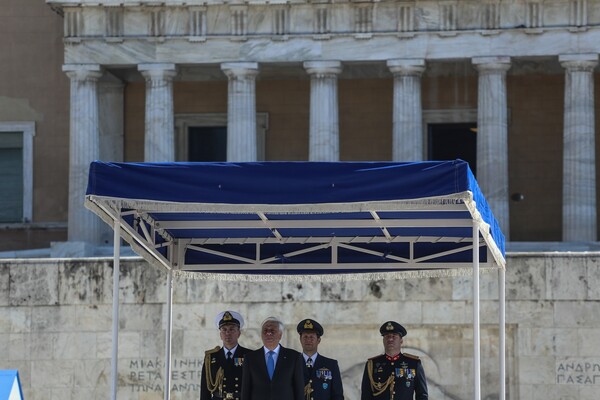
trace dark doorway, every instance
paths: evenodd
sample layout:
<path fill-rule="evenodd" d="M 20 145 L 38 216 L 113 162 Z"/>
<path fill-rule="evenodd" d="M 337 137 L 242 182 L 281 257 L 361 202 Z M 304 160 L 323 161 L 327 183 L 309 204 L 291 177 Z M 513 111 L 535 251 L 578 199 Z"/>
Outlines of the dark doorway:
<path fill-rule="evenodd" d="M 227 161 L 227 127 L 188 127 L 188 161 L 211 162 L 222 162 Z"/>
<path fill-rule="evenodd" d="M 460 159 L 468 162 L 472 171 L 476 176 L 476 155 L 477 123 L 442 123 L 438 124 L 428 124 L 428 159 L 438 161 Z"/>

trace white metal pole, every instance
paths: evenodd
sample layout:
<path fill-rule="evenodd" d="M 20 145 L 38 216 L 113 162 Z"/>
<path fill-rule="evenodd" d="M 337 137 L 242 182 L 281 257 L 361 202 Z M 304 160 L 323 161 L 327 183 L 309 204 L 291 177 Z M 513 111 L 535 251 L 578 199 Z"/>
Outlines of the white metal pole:
<path fill-rule="evenodd" d="M 165 356 L 165 376 L 164 399 L 169 400 L 170 398 L 171 367 L 171 348 L 172 342 L 171 338 L 172 328 L 172 305 L 173 291 L 172 278 L 173 274 L 171 269 L 170 271 L 169 269 L 167 279 L 167 300 L 166 298 L 167 306 L 166 333 Z"/>
<path fill-rule="evenodd" d="M 505 331 L 506 327 L 505 320 L 505 269 L 500 267 L 499 272 L 499 319 L 500 317 L 499 326 L 499 336 L 500 376 L 500 393 L 499 400 L 505 400 L 506 396 L 506 392 L 505 387 L 506 383 L 505 379 L 506 379 L 506 338 Z"/>
<path fill-rule="evenodd" d="M 473 356 L 474 386 L 474 400 L 480 400 L 481 396 L 480 389 L 480 338 L 479 299 L 479 229 L 476 221 L 473 221 L 473 332 L 474 352 Z"/>
<path fill-rule="evenodd" d="M 113 230 L 114 230 L 113 259 L 113 294 L 112 339 L 111 381 L 111 400 L 117 400 L 118 364 L 118 339 L 119 307 L 119 286 L 120 264 L 120 225 L 117 219 L 115 220 Z"/>

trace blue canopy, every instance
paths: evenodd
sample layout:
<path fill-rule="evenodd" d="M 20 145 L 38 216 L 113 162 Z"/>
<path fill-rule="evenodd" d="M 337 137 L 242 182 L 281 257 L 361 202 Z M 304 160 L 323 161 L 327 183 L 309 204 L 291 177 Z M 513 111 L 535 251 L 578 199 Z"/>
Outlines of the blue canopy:
<path fill-rule="evenodd" d="M 301 275 L 356 273 L 426 271 L 433 275 L 450 269 L 471 267 L 473 263 L 473 232 L 476 227 L 481 267 L 504 267 L 504 237 L 467 163 L 461 160 L 442 162 L 265 162 L 243 163 L 110 163 L 95 161 L 90 166 L 86 205 L 108 223 L 120 225 L 122 235 L 140 255 L 152 263 L 174 271 L 253 275 Z"/>

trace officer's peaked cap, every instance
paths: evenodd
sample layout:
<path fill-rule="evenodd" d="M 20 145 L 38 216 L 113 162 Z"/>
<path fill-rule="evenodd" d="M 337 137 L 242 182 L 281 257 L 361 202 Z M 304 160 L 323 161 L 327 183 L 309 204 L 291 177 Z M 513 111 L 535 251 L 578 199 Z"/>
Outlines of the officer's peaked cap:
<path fill-rule="evenodd" d="M 243 327 L 244 323 L 243 317 L 238 313 L 234 311 L 223 311 L 216 315 L 215 321 L 216 327 L 220 328 L 225 325 L 229 325 L 230 324 L 239 326 L 241 328 Z"/>
<path fill-rule="evenodd" d="M 323 327 L 316 321 L 312 319 L 305 319 L 301 321 L 300 321 L 297 326 L 297 331 L 300 335 L 304 332 L 314 332 L 316 333 L 318 337 L 322 336 L 324 332 Z"/>
<path fill-rule="evenodd" d="M 398 323 L 394 321 L 388 321 L 381 325 L 380 330 L 381 335 L 384 336 L 391 333 L 396 333 L 403 337 L 407 335 L 407 331 L 403 326 Z"/>

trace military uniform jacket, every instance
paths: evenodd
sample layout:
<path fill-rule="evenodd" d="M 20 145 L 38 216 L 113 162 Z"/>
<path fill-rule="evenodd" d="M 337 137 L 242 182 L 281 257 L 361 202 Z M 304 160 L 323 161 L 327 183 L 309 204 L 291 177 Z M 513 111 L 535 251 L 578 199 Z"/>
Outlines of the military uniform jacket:
<path fill-rule="evenodd" d="M 233 361 L 227 362 L 223 349 L 220 346 L 206 352 L 201 374 L 201 381 L 200 400 L 223 399 L 228 399 L 239 400 L 241 396 L 242 373 L 244 357 L 250 350 L 238 345 L 233 355 Z M 207 377 L 207 367 L 211 375 Z M 211 388 L 214 389 L 211 394 Z"/>
<path fill-rule="evenodd" d="M 312 368 L 304 367 L 305 400 L 344 400 L 342 381 L 338 363 L 335 359 L 328 358 L 318 354 L 316 359 Z"/>
<path fill-rule="evenodd" d="M 428 393 L 426 379 L 423 367 L 419 358 L 415 356 L 407 354 L 400 354 L 397 360 L 389 360 L 385 354 L 370 359 L 366 364 L 362 381 L 361 400 L 428 400 Z"/>

